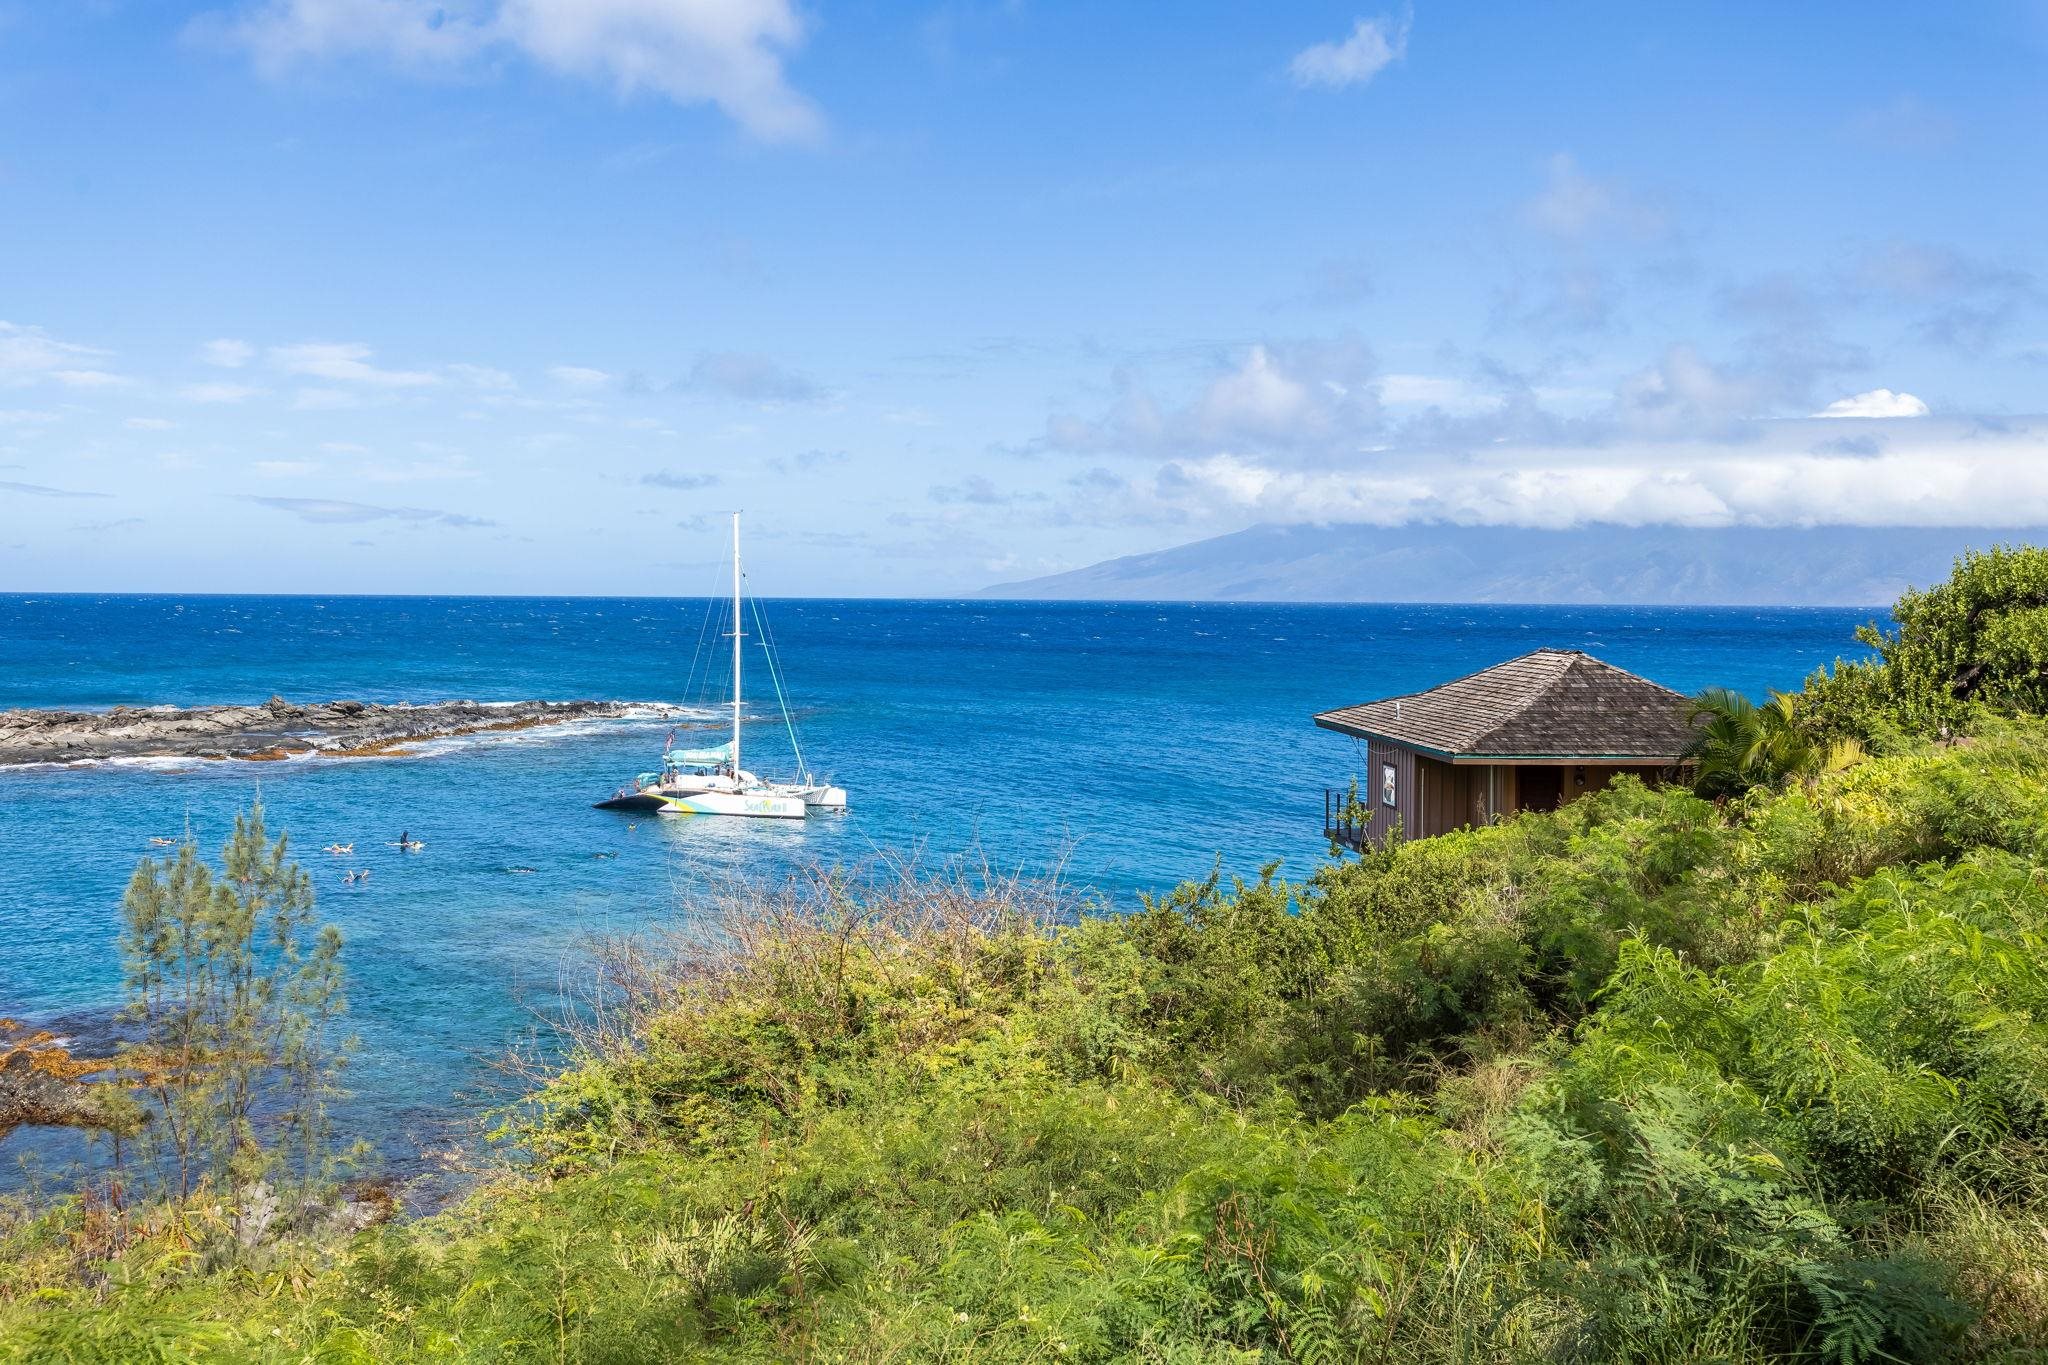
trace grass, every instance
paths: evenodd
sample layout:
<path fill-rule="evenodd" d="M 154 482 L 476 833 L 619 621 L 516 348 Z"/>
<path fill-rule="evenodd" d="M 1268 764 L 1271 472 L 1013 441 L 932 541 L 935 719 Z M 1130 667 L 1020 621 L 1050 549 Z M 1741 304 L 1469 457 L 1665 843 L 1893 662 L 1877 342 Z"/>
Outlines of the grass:
<path fill-rule="evenodd" d="M 1075 919 L 1052 891 L 1026 884 L 912 880 L 878 888 L 824 876 L 726 894 L 709 933 L 606 945 L 569 1065 L 542 1079 L 506 1130 L 519 1164 L 447 1214 L 352 1235 L 297 1229 L 233 1258 L 217 1257 L 205 1208 L 140 1212 L 116 1242 L 91 1198 L 11 1214 L 0 1281 L 0 1359 L 976 1361 L 2031 1360 L 2048 1330 L 2048 728 L 2017 722 L 1722 805 L 1625 781 L 1557 812 L 1333 862 L 1303 881 L 1193 882 L 1129 917 Z"/>

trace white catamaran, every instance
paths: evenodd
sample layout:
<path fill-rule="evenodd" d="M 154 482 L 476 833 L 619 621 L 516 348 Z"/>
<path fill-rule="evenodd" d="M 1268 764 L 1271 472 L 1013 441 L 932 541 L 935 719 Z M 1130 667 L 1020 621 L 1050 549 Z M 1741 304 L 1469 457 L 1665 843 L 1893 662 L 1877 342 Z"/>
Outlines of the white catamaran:
<path fill-rule="evenodd" d="M 597 808 L 668 814 L 702 814 L 799 819 L 816 810 L 843 810 L 848 803 L 845 789 L 814 777 L 804 763 L 785 704 L 782 715 L 790 733 L 798 768 L 797 780 L 786 782 L 767 780 L 741 767 L 743 643 L 739 513 L 733 513 L 733 544 L 731 738 L 712 748 L 675 749 L 673 729 L 664 745 L 662 771 L 643 774 L 610 798 L 596 803 Z M 768 663 L 781 702 L 779 674 L 771 652 Z"/>

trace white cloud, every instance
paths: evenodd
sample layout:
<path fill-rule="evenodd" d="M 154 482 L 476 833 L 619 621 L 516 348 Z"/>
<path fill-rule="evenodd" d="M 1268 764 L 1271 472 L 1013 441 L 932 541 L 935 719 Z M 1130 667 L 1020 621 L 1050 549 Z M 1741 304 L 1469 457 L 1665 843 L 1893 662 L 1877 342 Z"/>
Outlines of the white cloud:
<path fill-rule="evenodd" d="M 432 386 L 440 382 L 439 377 L 427 371 L 381 369 L 369 363 L 373 352 L 368 346 L 357 344 L 304 343 L 271 348 L 267 356 L 271 364 L 286 373 L 338 382 L 393 388 Z"/>
<path fill-rule="evenodd" d="M 716 352 L 703 355 L 695 362 L 688 380 L 689 387 L 762 404 L 804 404 L 822 401 L 828 396 L 822 386 L 808 376 L 783 366 L 767 356 L 752 353 Z"/>
<path fill-rule="evenodd" d="M 180 391 L 182 397 L 194 403 L 218 404 L 240 403 L 262 391 L 251 386 L 232 383 L 209 382 L 184 386 Z"/>
<path fill-rule="evenodd" d="M 1692 440 L 1647 447 L 1504 445 L 1463 458 L 1420 461 L 1401 455 L 1342 469 L 1288 467 L 1231 452 L 1168 463 L 1153 479 L 1124 486 L 1125 503 L 1157 516 L 1392 525 L 1418 521 L 1566 528 L 1590 524 L 1796 527 L 1821 524 L 2015 527 L 2048 524 L 2048 419 L 2036 418 L 1993 433 L 1956 421 L 1916 425 L 1913 435 L 1872 456 L 1814 454 L 1810 420 L 1770 422 L 1757 442 L 1736 447 Z"/>
<path fill-rule="evenodd" d="M 1547 163 L 1545 187 L 1523 205 L 1523 219 L 1538 230 L 1562 240 L 1579 241 L 1612 231 L 1639 238 L 1659 237 L 1668 231 L 1671 223 L 1666 209 L 1613 180 L 1598 179 L 1583 172 L 1573 157 L 1563 152 L 1553 155 Z"/>
<path fill-rule="evenodd" d="M 1379 378 L 1378 389 L 1381 401 L 1391 406 L 1433 406 L 1456 411 L 1480 411 L 1500 406 L 1501 400 L 1498 395 L 1480 391 L 1464 380 L 1453 377 L 1420 374 L 1390 373 Z"/>
<path fill-rule="evenodd" d="M 388 484 L 399 484 L 425 481 L 464 480 L 480 477 L 481 471 L 472 465 L 468 457 L 458 452 L 446 451 L 429 443 L 416 443 L 418 449 L 437 454 L 438 458 L 414 461 L 401 465 L 385 464 L 365 467 L 361 475 L 366 481 Z"/>
<path fill-rule="evenodd" d="M 317 462 L 298 460 L 261 460 L 253 463 L 251 467 L 259 475 L 266 478 L 291 477 L 305 476 L 318 471 L 321 467 Z"/>
<path fill-rule="evenodd" d="M 1252 345 L 1238 363 L 1210 377 L 1185 405 L 1165 404 L 1131 374 L 1117 376 L 1118 398 L 1108 413 L 1094 420 L 1058 415 L 1049 423 L 1044 444 L 1057 449 L 1130 453 L 1175 453 L 1206 447 L 1295 448 L 1351 442 L 1379 425 L 1381 415 L 1372 377 L 1372 354 L 1358 342 L 1341 340 Z"/>
<path fill-rule="evenodd" d="M 347 390 L 325 387 L 302 387 L 294 392 L 292 404 L 293 409 L 304 411 L 329 411 L 346 409 L 360 406 L 361 401 L 357 394 Z"/>
<path fill-rule="evenodd" d="M 95 369 L 61 369 L 49 371 L 49 377 L 68 387 L 87 389 L 97 389 L 122 386 L 129 382 L 125 377 L 107 371 Z"/>
<path fill-rule="evenodd" d="M 1848 132 L 1857 139 L 1885 151 L 1931 152 L 1945 147 L 1955 139 L 1957 128 L 1954 118 L 1911 94 L 1904 94 L 1884 105 L 1860 111 L 1848 122 Z"/>
<path fill-rule="evenodd" d="M 497 524 L 487 519 L 437 509 L 402 507 L 395 508 L 343 500 L 287 497 L 251 496 L 246 499 L 256 504 L 291 514 L 306 522 L 316 524 L 352 524 L 389 520 L 417 523 L 435 523 L 459 527 L 488 527 Z"/>
<path fill-rule="evenodd" d="M 161 431 L 173 429 L 176 424 L 168 419 L 149 417 L 130 417 L 124 421 L 124 426 L 131 430 L 148 431 Z"/>
<path fill-rule="evenodd" d="M 506 0 L 500 23 L 520 46 L 548 66 L 573 74 L 608 78 L 626 95 L 646 88 L 683 104 L 710 100 L 756 136 L 773 142 L 815 138 L 823 125 L 814 107 L 784 82 L 783 56 L 803 39 L 803 24 L 788 0 L 575 0 Z"/>
<path fill-rule="evenodd" d="M 804 141 L 818 136 L 823 123 L 813 104 L 789 85 L 783 64 L 805 38 L 804 23 L 791 0 L 474 0 L 449 4 L 435 0 L 266 0 L 203 19 L 196 31 L 248 51 L 261 72 L 280 79 L 302 63 L 353 57 L 383 60 L 408 69 L 457 67 L 510 51 L 564 75 L 606 82 L 624 96 L 648 91 L 682 104 L 713 103 L 754 136 L 766 141 Z"/>
<path fill-rule="evenodd" d="M 201 349 L 201 358 L 204 363 L 223 368 L 242 368 L 255 356 L 255 348 L 248 342 L 230 338 L 222 338 L 206 342 Z"/>
<path fill-rule="evenodd" d="M 1714 363 L 1689 345 L 1671 346 L 1659 363 L 1632 375 L 1619 386 L 1613 405 L 1613 420 L 1624 433 L 1673 439 L 1725 437 L 1744 434 L 1748 422 L 1799 408 L 1808 376 L 1786 368 L 1740 368 Z"/>
<path fill-rule="evenodd" d="M 103 499 L 113 496 L 102 492 L 70 490 L 46 485 L 4 480 L 0 480 L 0 491 L 38 497 L 66 499 Z"/>
<path fill-rule="evenodd" d="M 111 353 L 99 348 L 58 340 L 39 327 L 0 321 L 0 385 L 24 385 L 48 380 L 76 388 L 105 387 L 123 382 L 119 377 L 99 367 L 99 362 Z"/>
<path fill-rule="evenodd" d="M 605 371 L 581 366 L 560 365 L 549 368 L 549 374 L 555 381 L 568 387 L 585 390 L 600 388 L 612 382 L 612 376 Z"/>
<path fill-rule="evenodd" d="M 1928 405 L 1916 396 L 1902 392 L 1896 393 L 1887 388 L 1879 388 L 1834 401 L 1813 416 L 1824 418 L 1882 418 L 1923 417 L 1929 415 Z"/>
<path fill-rule="evenodd" d="M 514 377 L 506 371 L 489 366 L 459 363 L 446 366 L 449 373 L 457 379 L 478 389 L 501 392 L 516 389 L 517 383 Z"/>
<path fill-rule="evenodd" d="M 1406 15 L 1397 22 L 1387 15 L 1374 19 L 1357 19 L 1350 35 L 1341 41 L 1318 43 L 1297 53 L 1289 64 L 1289 72 L 1297 87 L 1341 88 L 1368 82 L 1387 66 L 1405 57 L 1411 21 Z"/>

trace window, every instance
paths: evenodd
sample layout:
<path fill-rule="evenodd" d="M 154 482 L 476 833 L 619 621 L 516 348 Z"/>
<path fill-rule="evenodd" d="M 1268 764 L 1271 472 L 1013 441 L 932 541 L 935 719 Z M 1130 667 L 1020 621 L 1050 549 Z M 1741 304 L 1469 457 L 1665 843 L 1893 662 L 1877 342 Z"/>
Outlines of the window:
<path fill-rule="evenodd" d="M 1385 762 L 1382 766 L 1381 785 L 1381 803 L 1388 807 L 1394 807 L 1397 803 L 1397 771 L 1395 765 Z"/>

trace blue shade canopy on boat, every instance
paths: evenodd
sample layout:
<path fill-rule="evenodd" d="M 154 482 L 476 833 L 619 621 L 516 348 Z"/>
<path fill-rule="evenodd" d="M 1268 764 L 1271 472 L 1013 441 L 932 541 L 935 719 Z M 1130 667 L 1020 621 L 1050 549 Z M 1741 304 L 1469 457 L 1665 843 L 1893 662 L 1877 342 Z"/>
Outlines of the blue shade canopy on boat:
<path fill-rule="evenodd" d="M 713 748 L 668 749 L 664 754 L 664 764 L 669 767 L 717 766 L 731 762 L 733 755 L 733 746 L 730 740 Z"/>

